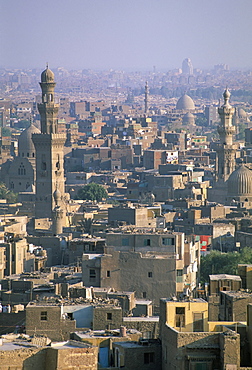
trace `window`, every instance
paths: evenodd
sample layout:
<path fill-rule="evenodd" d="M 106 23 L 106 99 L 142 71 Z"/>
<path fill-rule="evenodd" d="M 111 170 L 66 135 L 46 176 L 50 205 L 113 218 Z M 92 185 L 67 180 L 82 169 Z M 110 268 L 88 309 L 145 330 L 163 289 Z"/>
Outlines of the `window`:
<path fill-rule="evenodd" d="M 175 242 L 174 238 L 162 238 L 162 244 L 168 246 L 174 245 L 175 243 Z"/>
<path fill-rule="evenodd" d="M 112 320 L 112 313 L 108 312 L 107 315 L 107 320 Z"/>
<path fill-rule="evenodd" d="M 183 282 L 183 271 L 182 269 L 178 269 L 176 272 L 176 282 L 179 283 Z"/>
<path fill-rule="evenodd" d="M 26 175 L 26 170 L 23 164 L 24 163 L 21 163 L 19 168 L 18 169 L 18 175 Z"/>
<path fill-rule="evenodd" d="M 110 270 L 107 270 L 107 277 L 110 277 L 111 275 Z"/>
<path fill-rule="evenodd" d="M 47 311 L 41 311 L 40 317 L 41 321 L 47 321 Z"/>
<path fill-rule="evenodd" d="M 150 246 L 151 244 L 151 240 L 149 239 L 144 239 L 144 246 Z"/>
<path fill-rule="evenodd" d="M 153 276 L 152 272 L 148 272 L 148 277 L 150 278 L 154 277 Z"/>
<path fill-rule="evenodd" d="M 196 332 L 201 332 L 205 331 L 203 329 L 203 324 L 204 320 L 203 313 L 201 312 L 199 313 L 193 313 L 193 331 Z"/>
<path fill-rule="evenodd" d="M 144 353 L 144 364 L 147 364 L 154 363 L 154 352 L 146 352 L 148 353 Z"/>
<path fill-rule="evenodd" d="M 147 294 L 146 296 L 146 292 L 143 292 L 143 298 L 146 298 Z"/>
<path fill-rule="evenodd" d="M 46 165 L 46 161 L 45 154 L 42 154 L 41 165 L 41 170 L 45 171 L 47 167 Z"/>
<path fill-rule="evenodd" d="M 180 328 L 181 327 L 185 327 L 185 307 L 176 307 L 176 318 L 175 316 L 176 321 L 175 325 Z"/>
<path fill-rule="evenodd" d="M 96 279 L 96 271 L 94 269 L 90 269 L 89 273 L 89 277 L 90 281 L 92 281 Z"/>

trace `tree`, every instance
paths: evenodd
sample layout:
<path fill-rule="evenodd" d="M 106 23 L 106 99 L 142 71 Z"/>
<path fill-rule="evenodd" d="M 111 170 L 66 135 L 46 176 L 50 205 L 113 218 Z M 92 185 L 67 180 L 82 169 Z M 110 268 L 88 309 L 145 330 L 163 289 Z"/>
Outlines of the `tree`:
<path fill-rule="evenodd" d="M 101 185 L 95 183 L 91 183 L 84 186 L 80 189 L 79 190 L 77 194 L 77 199 L 87 200 L 98 201 L 98 202 L 105 198 L 105 200 L 108 196 L 108 194 L 105 188 Z"/>
<path fill-rule="evenodd" d="M 207 119 L 205 117 L 199 116 L 197 118 L 196 116 L 195 123 L 197 126 L 206 126 L 207 124 Z"/>
<path fill-rule="evenodd" d="M 93 219 L 91 218 L 84 218 L 84 219 L 78 222 L 77 230 L 78 228 L 82 233 L 86 233 L 91 234 L 91 228 L 93 223 Z"/>
<path fill-rule="evenodd" d="M 10 137 L 11 135 L 11 130 L 7 127 L 3 127 L 2 130 L 2 136 L 5 137 Z"/>
<path fill-rule="evenodd" d="M 244 247 L 240 253 L 236 252 L 220 253 L 222 252 L 216 250 L 212 251 L 208 255 L 201 257 L 200 274 L 200 281 L 203 283 L 209 281 L 209 275 L 214 274 L 229 274 L 233 275 L 237 274 L 237 270 L 238 264 L 252 264 L 252 248 L 248 247 Z"/>
<path fill-rule="evenodd" d="M 6 199 L 8 203 L 13 203 L 17 202 L 17 200 L 18 194 L 15 193 L 9 190 L 4 183 L 0 183 L 0 199 Z"/>

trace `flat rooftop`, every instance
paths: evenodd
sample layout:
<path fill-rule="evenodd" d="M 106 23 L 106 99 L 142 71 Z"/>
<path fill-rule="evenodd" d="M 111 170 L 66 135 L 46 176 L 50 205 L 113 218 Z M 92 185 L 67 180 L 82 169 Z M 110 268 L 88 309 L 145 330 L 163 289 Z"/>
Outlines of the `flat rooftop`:
<path fill-rule="evenodd" d="M 241 277 L 237 275 L 220 274 L 215 274 L 217 275 L 209 275 L 209 278 L 211 281 L 216 280 L 230 280 L 241 281 Z"/>

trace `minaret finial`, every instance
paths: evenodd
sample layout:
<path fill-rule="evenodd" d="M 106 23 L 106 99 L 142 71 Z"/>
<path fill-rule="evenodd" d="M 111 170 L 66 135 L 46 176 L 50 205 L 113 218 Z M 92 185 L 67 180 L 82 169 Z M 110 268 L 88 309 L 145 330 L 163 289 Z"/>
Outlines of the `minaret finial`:
<path fill-rule="evenodd" d="M 47 61 L 46 63 L 46 69 L 48 69 L 49 68 L 48 63 Z"/>
<path fill-rule="evenodd" d="M 226 88 L 223 94 L 224 100 L 224 105 L 227 106 L 229 105 L 229 100 L 231 95 L 227 87 Z"/>

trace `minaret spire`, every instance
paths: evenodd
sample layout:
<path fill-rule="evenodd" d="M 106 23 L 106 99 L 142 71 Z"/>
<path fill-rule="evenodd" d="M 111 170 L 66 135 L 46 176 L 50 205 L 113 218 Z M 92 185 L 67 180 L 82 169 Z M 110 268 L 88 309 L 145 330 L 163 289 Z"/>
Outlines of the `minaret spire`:
<path fill-rule="evenodd" d="M 226 88 L 223 94 L 224 100 L 224 104 L 218 108 L 218 112 L 221 120 L 221 122 L 218 128 L 218 132 L 220 137 L 220 141 L 218 151 L 218 157 L 217 172 L 218 181 L 226 181 L 230 175 L 235 169 L 235 158 L 236 148 L 233 142 L 233 136 L 235 132 L 235 128 L 232 124 L 232 117 L 235 111 L 235 109 L 230 105 L 229 100 L 231 95 L 228 89 Z"/>
<path fill-rule="evenodd" d="M 38 108 L 41 118 L 41 133 L 58 133 L 57 122 L 57 117 L 59 106 L 54 101 L 54 91 L 56 84 L 54 80 L 54 74 L 48 67 L 48 62 L 46 68 L 41 75 L 41 80 L 40 84 L 42 92 L 42 103 L 38 104 Z"/>
<path fill-rule="evenodd" d="M 59 106 L 54 102 L 54 89 L 56 84 L 54 80 L 54 74 L 48 67 L 42 72 L 40 85 L 42 92 L 42 103 L 38 103 L 38 108 L 41 118 L 41 134 L 33 134 L 32 138 L 36 151 L 36 190 L 35 213 L 35 218 L 45 218 L 52 219 L 55 209 L 60 210 L 60 218 L 63 226 L 66 220 L 65 214 L 66 214 L 65 208 L 63 208 L 65 193 L 64 164 L 64 144 L 66 139 L 65 134 L 58 133 L 57 116 Z M 59 211 L 55 213 L 59 216 Z"/>

